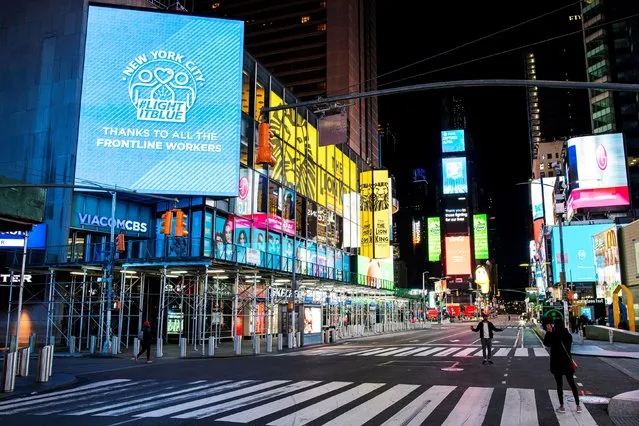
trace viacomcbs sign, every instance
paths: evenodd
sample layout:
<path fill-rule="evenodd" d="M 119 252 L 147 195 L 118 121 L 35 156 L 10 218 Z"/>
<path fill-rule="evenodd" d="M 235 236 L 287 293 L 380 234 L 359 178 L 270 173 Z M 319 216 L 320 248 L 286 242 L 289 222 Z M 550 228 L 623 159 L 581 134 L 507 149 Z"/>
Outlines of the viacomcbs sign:
<path fill-rule="evenodd" d="M 115 219 L 103 216 L 99 216 L 83 213 L 77 213 L 80 224 L 85 225 L 105 227 L 111 227 L 114 219 L 115 221 L 114 227 L 118 229 L 123 229 L 129 231 L 146 233 L 148 228 L 147 224 L 143 222 L 135 221 L 124 219 Z"/>

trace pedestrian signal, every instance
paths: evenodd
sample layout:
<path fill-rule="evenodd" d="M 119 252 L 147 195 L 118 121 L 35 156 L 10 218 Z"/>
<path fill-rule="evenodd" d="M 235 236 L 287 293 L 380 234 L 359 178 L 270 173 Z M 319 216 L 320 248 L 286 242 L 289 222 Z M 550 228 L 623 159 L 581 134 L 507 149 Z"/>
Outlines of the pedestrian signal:
<path fill-rule="evenodd" d="M 165 235 L 171 235 L 173 218 L 173 211 L 170 211 L 170 210 L 161 215 L 162 219 L 160 232 Z"/>
<path fill-rule="evenodd" d="M 274 166 L 276 162 L 272 154 L 272 148 L 270 140 L 271 135 L 269 123 L 263 122 L 259 124 L 258 135 L 258 144 L 257 157 L 256 164 L 267 164 L 271 166 Z"/>
<path fill-rule="evenodd" d="M 116 251 L 121 252 L 125 251 L 125 239 L 124 234 L 118 234 L 115 239 L 115 241 Z"/>
<path fill-rule="evenodd" d="M 186 220 L 189 216 L 185 215 L 183 211 L 178 209 L 176 212 L 176 218 L 175 235 L 176 237 L 180 237 L 187 236 L 188 234 Z"/>

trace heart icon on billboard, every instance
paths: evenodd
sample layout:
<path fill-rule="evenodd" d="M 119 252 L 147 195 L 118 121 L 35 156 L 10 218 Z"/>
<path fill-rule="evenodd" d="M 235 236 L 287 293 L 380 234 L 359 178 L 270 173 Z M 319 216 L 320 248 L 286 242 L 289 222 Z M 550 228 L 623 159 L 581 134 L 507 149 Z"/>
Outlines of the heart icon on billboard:
<path fill-rule="evenodd" d="M 168 68 L 156 68 L 154 71 L 154 75 L 157 80 L 162 84 L 166 84 L 170 82 L 173 78 L 174 76 L 174 72 L 172 69 Z"/>
<path fill-rule="evenodd" d="M 595 157 L 596 155 L 596 161 L 599 168 L 602 171 L 606 169 L 608 164 L 608 158 L 607 153 L 605 147 L 601 144 L 599 144 L 596 148 Z"/>

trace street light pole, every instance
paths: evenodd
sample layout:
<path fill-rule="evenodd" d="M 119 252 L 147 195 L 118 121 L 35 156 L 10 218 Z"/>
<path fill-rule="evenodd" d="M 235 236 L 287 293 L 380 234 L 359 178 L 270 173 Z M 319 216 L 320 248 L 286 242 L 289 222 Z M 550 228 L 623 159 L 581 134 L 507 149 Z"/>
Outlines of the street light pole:
<path fill-rule="evenodd" d="M 426 319 L 426 318 L 425 289 L 425 276 L 429 274 L 429 271 L 424 271 L 422 274 L 422 306 L 424 323 Z"/>

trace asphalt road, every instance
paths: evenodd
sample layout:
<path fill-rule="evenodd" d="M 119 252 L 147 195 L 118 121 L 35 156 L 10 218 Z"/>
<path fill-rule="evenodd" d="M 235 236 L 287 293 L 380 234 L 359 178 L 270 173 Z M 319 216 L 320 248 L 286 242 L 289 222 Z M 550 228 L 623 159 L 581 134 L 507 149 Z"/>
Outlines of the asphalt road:
<path fill-rule="evenodd" d="M 483 365 L 479 335 L 469 330 L 470 324 L 451 324 L 430 329 L 351 340 L 337 345 L 311 347 L 290 353 L 222 359 L 160 360 L 146 366 L 114 360 L 121 369 L 107 371 L 109 367 L 89 369 L 81 365 L 85 360 L 77 359 L 79 381 L 72 387 L 43 394 L 0 401 L 0 422 L 13 425 L 76 425 L 234 424 L 314 425 L 324 424 L 347 425 L 524 425 L 611 425 L 606 410 L 607 399 L 619 393 L 639 388 L 638 382 L 610 364 L 593 357 L 575 357 L 580 366 L 576 374 L 585 409 L 583 413 L 574 413 L 575 406 L 571 396 L 567 401 L 567 414 L 554 413 L 557 403 L 555 382 L 550 374 L 548 353 L 533 333 L 515 326 L 496 334 L 493 343 L 493 365 Z M 631 370 L 639 367 L 639 363 L 625 366 Z"/>

